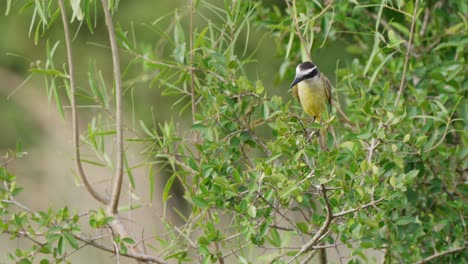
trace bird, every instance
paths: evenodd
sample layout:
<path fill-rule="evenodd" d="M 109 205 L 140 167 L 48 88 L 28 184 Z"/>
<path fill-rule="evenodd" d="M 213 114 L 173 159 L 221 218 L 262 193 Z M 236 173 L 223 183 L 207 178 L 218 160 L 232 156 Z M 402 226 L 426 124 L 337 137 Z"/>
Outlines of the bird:
<path fill-rule="evenodd" d="M 331 93 L 332 88 L 330 82 L 326 76 L 320 72 L 319 68 L 313 63 L 309 61 L 306 61 L 299 64 L 296 68 L 296 72 L 295 77 L 291 85 L 293 96 L 297 98 L 302 106 L 304 112 L 311 116 L 313 118 L 313 122 L 317 121 L 322 122 L 322 113 L 327 110 L 327 104 L 330 111 L 332 102 Z M 324 148 L 325 142 L 325 134 L 320 132 L 321 136 L 323 134 L 322 140 L 319 140 L 320 145 Z"/>

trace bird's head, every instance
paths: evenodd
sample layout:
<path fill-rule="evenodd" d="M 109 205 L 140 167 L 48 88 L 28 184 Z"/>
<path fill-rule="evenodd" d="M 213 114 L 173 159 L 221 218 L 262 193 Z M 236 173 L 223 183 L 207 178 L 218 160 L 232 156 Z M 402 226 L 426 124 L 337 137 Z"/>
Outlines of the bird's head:
<path fill-rule="evenodd" d="M 319 75 L 319 70 L 317 66 L 311 62 L 307 61 L 300 64 L 296 67 L 296 74 L 294 80 L 291 85 L 290 87 L 292 87 L 304 80 L 317 78 Z"/>

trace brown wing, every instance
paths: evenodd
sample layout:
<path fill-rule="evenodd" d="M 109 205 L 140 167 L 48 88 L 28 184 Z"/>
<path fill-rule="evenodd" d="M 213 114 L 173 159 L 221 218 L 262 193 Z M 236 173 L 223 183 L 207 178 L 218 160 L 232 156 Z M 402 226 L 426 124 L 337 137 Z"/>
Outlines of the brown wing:
<path fill-rule="evenodd" d="M 298 93 L 298 87 L 296 84 L 294 87 L 293 85 L 292 92 L 293 96 L 297 98 L 300 103 L 300 99 Z"/>
<path fill-rule="evenodd" d="M 321 75 L 321 79 L 325 88 L 326 92 L 327 99 L 331 110 L 332 102 L 332 87 L 329 80 L 322 74 Z"/>

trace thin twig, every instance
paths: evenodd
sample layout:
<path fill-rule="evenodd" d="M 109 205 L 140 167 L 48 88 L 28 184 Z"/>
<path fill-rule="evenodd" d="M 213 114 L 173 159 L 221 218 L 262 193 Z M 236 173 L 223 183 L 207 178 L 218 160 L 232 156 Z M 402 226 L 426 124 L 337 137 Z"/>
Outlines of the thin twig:
<path fill-rule="evenodd" d="M 168 264 L 170 263 L 160 258 L 149 255 L 136 253 L 128 251 L 127 253 L 119 252 L 120 256 L 123 256 L 131 258 L 137 260 L 145 262 L 163 264 Z M 81 235 L 74 234 L 74 237 L 79 240 L 85 243 L 94 247 L 110 253 L 116 254 L 116 253 L 113 247 L 109 247 L 98 242 L 91 238 L 87 238 Z"/>
<path fill-rule="evenodd" d="M 75 160 L 78 173 L 87 191 L 98 201 L 104 204 L 107 204 L 107 199 L 97 192 L 93 187 L 88 181 L 83 169 L 81 161 L 80 149 L 79 136 L 79 129 L 77 113 L 77 109 L 75 99 L 75 92 L 74 69 L 74 65 L 71 46 L 71 41 L 70 32 L 67 19 L 66 12 L 63 2 L 63 0 L 59 0 L 59 4 L 64 30 L 67 53 L 68 66 L 69 70 L 70 92 L 72 119 L 73 140 L 74 148 Z"/>
<path fill-rule="evenodd" d="M 331 0 L 327 5 L 327 6 L 322 9 L 320 13 L 315 16 L 311 19 L 306 22 L 312 21 L 316 21 L 315 20 L 320 17 L 327 11 L 328 11 L 329 8 L 334 4 L 334 0 Z"/>
<path fill-rule="evenodd" d="M 429 21 L 430 15 L 430 9 L 426 7 L 425 10 L 425 12 L 422 25 L 421 28 L 419 32 L 420 36 L 424 36 L 426 31 L 427 26 Z"/>
<path fill-rule="evenodd" d="M 310 250 L 313 251 L 308 255 L 307 256 L 301 263 L 304 264 L 310 263 L 308 262 L 321 250 L 323 250 L 325 249 L 321 249 L 319 250 L 313 250 L 315 251 Z M 321 262 L 320 264 L 322 264 Z"/>
<path fill-rule="evenodd" d="M 116 255 L 116 263 L 119 264 L 120 264 L 120 255 L 118 246 L 114 239 L 111 239 L 112 245 L 113 245 L 114 251 Z"/>
<path fill-rule="evenodd" d="M 417 264 L 421 264 L 426 263 L 435 259 L 441 257 L 445 255 L 451 254 L 463 251 L 466 249 L 466 246 L 463 246 L 461 247 L 449 250 L 435 254 L 431 256 L 425 258 L 415 263 Z"/>
<path fill-rule="evenodd" d="M 290 226 L 296 227 L 296 226 L 291 219 L 288 218 L 286 214 L 284 214 L 276 207 L 272 204 L 264 197 L 263 197 L 261 193 L 257 191 L 257 193 L 258 197 L 266 203 L 277 213 L 285 220 L 290 224 L 292 225 Z M 296 229 L 297 231 L 297 228 Z"/>
<path fill-rule="evenodd" d="M 73 233 L 73 235 L 76 239 L 81 241 L 88 245 L 92 246 L 99 249 L 110 253 L 117 254 L 113 247 L 109 247 L 96 241 L 103 238 L 107 236 L 102 236 L 90 238 L 84 236 L 79 234 Z M 164 264 L 168 264 L 170 263 L 160 258 L 145 254 L 134 253 L 129 251 L 125 253 L 121 252 L 119 254 L 126 257 L 145 262 L 152 263 Z M 8 230 L 4 230 L 3 233 L 11 234 L 16 236 L 20 236 L 30 240 L 40 246 L 43 246 L 43 244 L 32 237 L 31 233 L 24 231 L 15 232 Z M 45 235 L 43 234 L 37 233 L 34 235 Z M 79 247 L 82 248 L 82 246 Z"/>
<path fill-rule="evenodd" d="M 115 92 L 116 110 L 116 143 L 117 147 L 116 156 L 116 168 L 110 201 L 108 205 L 109 211 L 113 214 L 117 214 L 123 179 L 123 137 L 122 114 L 122 81 L 120 67 L 120 62 L 117 43 L 116 36 L 109 5 L 107 0 L 101 0 L 104 12 L 106 24 L 108 30 L 111 49 L 114 73 Z"/>
<path fill-rule="evenodd" d="M 368 207 L 373 206 L 383 201 L 386 197 L 383 197 L 379 199 L 361 206 L 357 208 L 355 208 L 345 211 L 339 213 L 333 214 L 333 219 L 344 216 L 345 215 L 355 212 L 360 210 L 365 209 Z"/>
<path fill-rule="evenodd" d="M 406 52 L 404 64 L 403 71 L 399 88 L 396 100 L 395 101 L 394 108 L 398 105 L 401 95 L 403 92 L 404 87 L 406 78 L 406 74 L 408 66 L 409 59 L 411 54 L 411 47 L 413 39 L 415 26 L 416 18 L 417 13 L 418 9 L 419 0 L 415 0 L 413 14 L 411 23 L 410 34 L 408 42 L 407 52 Z"/>
<path fill-rule="evenodd" d="M 117 147 L 116 156 L 116 169 L 114 177 L 110 201 L 107 205 L 107 212 L 109 215 L 114 217 L 114 219 L 110 224 L 113 230 L 122 238 L 129 237 L 128 233 L 118 214 L 118 206 L 122 188 L 123 178 L 123 163 L 124 155 L 123 132 L 122 118 L 123 112 L 123 108 L 122 99 L 123 95 L 122 86 L 122 80 L 120 66 L 119 52 L 117 44 L 116 36 L 109 5 L 107 0 L 101 0 L 105 17 L 106 25 L 108 30 L 113 64 L 115 89 L 116 113 L 116 143 Z M 129 252 L 136 254 L 140 254 L 144 251 L 137 245 L 129 247 Z"/>
<path fill-rule="evenodd" d="M 0 201 L 3 203 L 5 203 L 12 204 L 29 213 L 33 213 L 34 212 L 30 210 L 30 209 L 23 205 L 18 202 L 11 197 L 10 196 L 10 200 L 6 200 L 4 199 Z"/>
<path fill-rule="evenodd" d="M 194 54 L 195 50 L 193 48 L 193 34 L 194 36 L 193 27 L 193 18 L 195 10 L 195 6 L 194 0 L 190 0 L 190 23 L 189 40 L 190 52 L 189 56 L 190 62 L 190 78 L 191 98 L 192 122 L 195 123 L 196 119 L 195 120 L 196 104 L 195 89 L 195 85 L 194 81 L 195 77 L 193 66 L 194 62 Z"/>

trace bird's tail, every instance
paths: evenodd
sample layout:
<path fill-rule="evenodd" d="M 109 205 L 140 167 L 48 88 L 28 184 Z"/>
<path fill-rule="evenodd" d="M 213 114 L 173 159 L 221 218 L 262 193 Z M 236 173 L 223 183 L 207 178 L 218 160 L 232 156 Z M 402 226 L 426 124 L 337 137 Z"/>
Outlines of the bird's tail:
<path fill-rule="evenodd" d="M 332 140 L 333 143 L 332 144 L 335 148 L 336 146 L 336 136 L 333 127 L 329 124 L 319 129 L 318 143 L 322 150 L 328 150 L 328 148 L 329 142 L 326 141 L 331 140 Z"/>
<path fill-rule="evenodd" d="M 320 131 L 319 132 L 318 143 L 322 150 L 327 150 L 327 128 L 322 128 L 318 130 Z"/>

